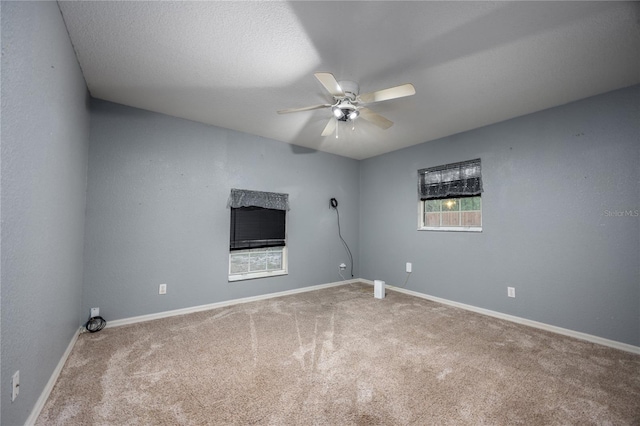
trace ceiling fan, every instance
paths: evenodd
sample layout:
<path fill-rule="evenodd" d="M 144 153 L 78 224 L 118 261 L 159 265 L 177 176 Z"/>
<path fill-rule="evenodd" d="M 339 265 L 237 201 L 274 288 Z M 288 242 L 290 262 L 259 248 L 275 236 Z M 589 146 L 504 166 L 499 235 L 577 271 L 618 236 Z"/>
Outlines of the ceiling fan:
<path fill-rule="evenodd" d="M 318 72 L 314 75 L 331 95 L 334 102 L 306 107 L 281 110 L 276 112 L 282 114 L 326 108 L 331 108 L 333 115 L 322 132 L 322 136 L 327 136 L 333 133 L 336 128 L 338 121 L 349 122 L 361 117 L 382 129 L 387 129 L 392 126 L 393 122 L 362 105 L 414 95 L 416 90 L 413 85 L 409 83 L 360 95 L 358 83 L 351 81 L 337 81 L 333 74 L 325 72 Z"/>

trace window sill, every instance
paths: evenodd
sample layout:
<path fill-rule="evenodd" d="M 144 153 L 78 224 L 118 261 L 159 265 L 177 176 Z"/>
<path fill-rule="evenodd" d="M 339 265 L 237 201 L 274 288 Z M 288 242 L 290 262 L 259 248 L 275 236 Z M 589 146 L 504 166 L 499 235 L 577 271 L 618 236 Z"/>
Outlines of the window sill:
<path fill-rule="evenodd" d="M 240 281 L 253 279 L 270 277 L 288 275 L 288 271 L 284 270 L 277 271 L 261 272 L 244 274 L 228 275 L 228 281 L 231 282 Z"/>
<path fill-rule="evenodd" d="M 422 227 L 417 229 L 419 231 L 434 231 L 455 232 L 478 232 L 478 233 L 482 232 L 482 227 Z"/>

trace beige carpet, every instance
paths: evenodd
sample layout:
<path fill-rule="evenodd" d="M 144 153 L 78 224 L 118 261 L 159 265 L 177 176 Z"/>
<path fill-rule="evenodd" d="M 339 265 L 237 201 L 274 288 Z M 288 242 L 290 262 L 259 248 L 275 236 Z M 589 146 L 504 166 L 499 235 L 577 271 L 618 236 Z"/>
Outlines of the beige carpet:
<path fill-rule="evenodd" d="M 527 425 L 586 424 L 617 425 L 640 424 L 640 356 L 461 310 L 391 291 L 384 300 L 374 299 L 372 286 L 355 284 L 115 328 L 80 336 L 38 421 L 38 425 L 116 425 L 127 424 L 200 425 L 249 424 L 286 425 L 523 424 Z"/>

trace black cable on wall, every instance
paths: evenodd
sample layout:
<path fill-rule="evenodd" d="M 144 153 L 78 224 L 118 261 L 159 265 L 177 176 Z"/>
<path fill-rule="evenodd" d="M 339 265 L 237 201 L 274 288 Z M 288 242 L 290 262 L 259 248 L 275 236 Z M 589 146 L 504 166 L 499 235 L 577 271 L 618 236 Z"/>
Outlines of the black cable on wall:
<path fill-rule="evenodd" d="M 341 240 L 349 256 L 350 264 L 351 268 L 350 269 L 352 279 L 354 277 L 353 272 L 353 257 L 351 252 L 346 242 L 343 238 L 341 234 L 340 220 L 337 200 L 335 198 L 331 198 L 330 203 L 331 208 L 335 209 L 337 216 L 338 233 Z"/>
<path fill-rule="evenodd" d="M 103 329 L 106 325 L 106 320 L 104 320 L 104 318 L 100 316 L 95 316 L 97 317 L 92 317 L 86 322 L 85 327 L 90 333 L 94 333 L 99 331 Z"/>

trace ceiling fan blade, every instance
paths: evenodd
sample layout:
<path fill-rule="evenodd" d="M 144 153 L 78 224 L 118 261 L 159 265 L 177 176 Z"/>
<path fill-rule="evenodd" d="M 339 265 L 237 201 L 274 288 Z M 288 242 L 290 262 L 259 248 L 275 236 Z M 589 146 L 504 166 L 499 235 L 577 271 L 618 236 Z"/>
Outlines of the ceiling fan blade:
<path fill-rule="evenodd" d="M 393 122 L 380 115 L 365 107 L 361 107 L 363 108 L 359 108 L 359 116 L 364 119 L 368 121 L 385 130 L 389 128 L 393 125 Z"/>
<path fill-rule="evenodd" d="M 330 104 L 320 104 L 322 105 L 317 105 L 306 107 L 281 110 L 277 111 L 278 114 L 284 114 L 297 112 L 304 111 L 313 110 L 322 108 L 329 107 L 332 105 Z"/>
<path fill-rule="evenodd" d="M 330 119 L 323 131 L 321 135 L 322 136 L 326 136 L 330 135 L 334 132 L 337 122 L 338 121 L 334 118 L 330 118 Z"/>
<path fill-rule="evenodd" d="M 338 83 L 333 74 L 324 72 L 318 72 L 314 74 L 314 75 L 326 89 L 333 97 L 344 97 L 345 93 Z"/>
<path fill-rule="evenodd" d="M 402 85 L 377 91 L 364 94 L 359 96 L 360 101 L 363 103 L 370 103 L 383 101 L 398 98 L 414 95 L 416 93 L 413 85 L 409 83 Z"/>

